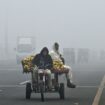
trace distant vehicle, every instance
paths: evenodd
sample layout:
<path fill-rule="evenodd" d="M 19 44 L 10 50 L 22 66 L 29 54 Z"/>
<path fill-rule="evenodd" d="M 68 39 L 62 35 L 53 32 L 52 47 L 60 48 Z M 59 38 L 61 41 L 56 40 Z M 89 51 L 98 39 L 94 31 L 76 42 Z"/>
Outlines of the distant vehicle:
<path fill-rule="evenodd" d="M 63 55 L 65 59 L 66 64 L 69 64 L 67 65 L 71 64 L 75 64 L 75 59 L 76 61 L 75 54 L 75 49 L 73 48 L 64 48 L 63 51 Z"/>
<path fill-rule="evenodd" d="M 18 36 L 17 38 L 17 42 L 16 55 L 17 64 L 20 64 L 22 59 L 27 56 L 31 54 L 34 54 L 35 52 L 35 37 L 33 36 Z"/>
<path fill-rule="evenodd" d="M 79 48 L 78 51 L 78 56 L 77 63 L 88 63 L 89 59 L 89 49 L 85 48 Z"/>
<path fill-rule="evenodd" d="M 105 50 L 101 50 L 100 53 L 100 59 L 101 61 L 105 61 Z"/>

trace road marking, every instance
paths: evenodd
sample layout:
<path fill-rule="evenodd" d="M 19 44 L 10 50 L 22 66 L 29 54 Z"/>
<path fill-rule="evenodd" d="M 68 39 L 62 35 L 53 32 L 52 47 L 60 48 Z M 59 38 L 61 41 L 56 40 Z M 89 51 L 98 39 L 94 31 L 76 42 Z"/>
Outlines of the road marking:
<path fill-rule="evenodd" d="M 23 85 L 31 81 L 32 80 L 27 80 L 29 81 L 25 81 L 18 84 Z"/>
<path fill-rule="evenodd" d="M 12 88 L 15 87 L 13 88 L 18 87 L 25 87 L 25 84 L 30 81 L 25 81 L 20 83 L 18 84 L 20 85 L 0 85 L 1 89 L 3 86 L 4 88 L 7 87 L 8 89 L 8 87 Z M 98 88 L 100 86 L 77 86 L 77 88 Z M 67 88 L 66 85 L 65 87 Z M 104 86 L 103 88 L 105 88 Z"/>
<path fill-rule="evenodd" d="M 1 88 L 11 88 L 20 87 L 24 87 L 26 85 L 0 85 Z"/>
<path fill-rule="evenodd" d="M 99 86 L 87 86 L 89 85 L 85 86 L 83 85 L 79 85 L 75 87 L 78 88 L 99 88 Z M 64 87 L 67 88 L 67 86 Z M 105 86 L 104 87 L 105 89 Z"/>
<path fill-rule="evenodd" d="M 104 88 L 105 84 L 105 74 L 102 80 L 99 88 L 95 97 L 92 105 L 99 105 L 99 102 Z"/>
<path fill-rule="evenodd" d="M 98 88 L 100 86 L 77 86 L 77 88 Z"/>

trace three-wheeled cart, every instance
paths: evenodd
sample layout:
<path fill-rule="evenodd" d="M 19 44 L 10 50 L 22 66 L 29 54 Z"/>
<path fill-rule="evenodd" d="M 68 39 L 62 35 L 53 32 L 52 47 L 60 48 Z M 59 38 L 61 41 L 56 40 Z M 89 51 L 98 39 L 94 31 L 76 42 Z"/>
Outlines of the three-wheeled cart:
<path fill-rule="evenodd" d="M 57 78 L 59 78 L 59 74 L 63 73 L 56 70 L 52 70 L 52 74 L 54 78 L 52 80 L 52 87 L 49 91 L 48 84 L 48 80 L 47 75 L 46 75 L 43 73 L 39 73 L 38 72 L 37 77 L 34 77 L 34 73 L 32 69 L 31 75 L 32 77 L 32 81 L 27 83 L 26 86 L 26 99 L 30 99 L 31 98 L 31 94 L 34 93 L 40 93 L 41 95 L 41 101 L 44 101 L 45 100 L 44 95 L 44 93 L 59 93 L 60 99 L 64 100 L 65 98 L 65 88 L 64 83 L 59 83 L 59 79 Z M 36 78 L 37 78 L 35 82 L 34 78 Z"/>

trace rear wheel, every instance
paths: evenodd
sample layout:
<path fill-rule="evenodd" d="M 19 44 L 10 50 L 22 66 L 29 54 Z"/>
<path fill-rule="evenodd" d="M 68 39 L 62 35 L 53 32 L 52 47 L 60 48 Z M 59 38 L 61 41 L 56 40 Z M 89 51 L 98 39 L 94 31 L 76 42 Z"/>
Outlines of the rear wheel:
<path fill-rule="evenodd" d="M 65 94 L 64 83 L 60 83 L 59 93 L 60 97 L 60 99 L 64 100 L 65 98 Z"/>
<path fill-rule="evenodd" d="M 32 90 L 31 87 L 31 83 L 27 83 L 26 86 L 26 99 L 30 99 Z"/>

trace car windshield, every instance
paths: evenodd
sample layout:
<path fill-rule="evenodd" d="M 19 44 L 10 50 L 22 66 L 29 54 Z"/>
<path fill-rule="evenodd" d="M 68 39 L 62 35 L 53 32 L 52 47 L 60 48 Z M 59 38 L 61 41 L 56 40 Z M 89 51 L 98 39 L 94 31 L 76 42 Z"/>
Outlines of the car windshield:
<path fill-rule="evenodd" d="M 27 44 L 23 45 L 22 44 L 17 46 L 17 51 L 22 53 L 23 52 L 27 52 L 25 53 L 29 52 L 32 52 L 32 45 Z"/>

